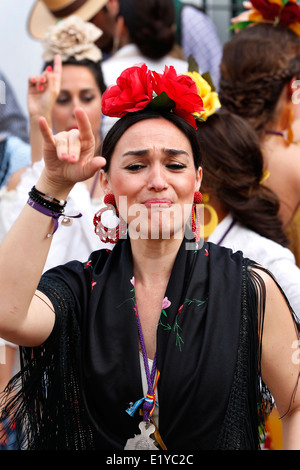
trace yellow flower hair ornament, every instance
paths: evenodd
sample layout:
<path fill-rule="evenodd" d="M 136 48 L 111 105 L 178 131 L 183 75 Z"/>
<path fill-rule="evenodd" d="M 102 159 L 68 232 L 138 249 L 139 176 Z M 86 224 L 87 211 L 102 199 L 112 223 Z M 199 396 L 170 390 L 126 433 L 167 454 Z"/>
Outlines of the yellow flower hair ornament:
<path fill-rule="evenodd" d="M 204 110 L 193 114 L 196 120 L 206 120 L 210 116 L 215 113 L 217 109 L 221 107 L 218 95 L 213 84 L 209 73 L 208 72 L 201 75 L 198 71 L 198 65 L 194 59 L 190 56 L 188 60 L 189 64 L 189 71 L 185 74 L 192 78 L 196 85 L 198 93 L 202 100 Z"/>

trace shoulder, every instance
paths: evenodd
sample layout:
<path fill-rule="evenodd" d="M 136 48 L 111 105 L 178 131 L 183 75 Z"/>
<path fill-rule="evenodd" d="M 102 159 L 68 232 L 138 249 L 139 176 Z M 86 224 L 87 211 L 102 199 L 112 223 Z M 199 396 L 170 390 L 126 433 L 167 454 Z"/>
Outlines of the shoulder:
<path fill-rule="evenodd" d="M 31 164 L 31 149 L 30 145 L 22 140 L 16 136 L 9 136 L 7 140 L 5 151 L 9 157 L 12 167 L 12 171 Z"/>
<path fill-rule="evenodd" d="M 15 149 L 22 150 L 25 152 L 30 152 L 31 147 L 29 146 L 31 145 L 26 142 L 25 142 L 20 138 L 17 136 L 9 136 L 7 139 L 7 149 L 12 150 L 17 150 Z"/>
<path fill-rule="evenodd" d="M 186 4 L 187 5 L 183 5 L 181 9 L 181 16 L 183 20 L 186 20 L 193 17 L 193 18 L 197 18 L 197 20 L 204 22 L 206 22 L 207 18 L 207 17 L 204 12 L 203 12 L 195 6 L 194 5 Z"/>
<path fill-rule="evenodd" d="M 84 292 L 89 290 L 92 278 L 101 274 L 106 265 L 109 254 L 108 250 L 102 249 L 103 250 L 94 251 L 84 263 L 76 260 L 70 261 L 66 263 L 52 268 L 46 271 L 42 276 L 39 288 L 40 289 L 47 294 L 49 286 L 55 286 L 55 290 L 67 289 L 73 293 L 76 297 L 80 297 Z"/>
<path fill-rule="evenodd" d="M 214 31 L 216 30 L 215 26 L 213 22 L 207 14 L 206 14 L 198 8 L 196 6 L 187 4 L 183 6 L 181 13 L 181 17 L 182 25 L 187 28 L 189 28 L 189 22 L 192 21 L 194 25 L 196 22 L 199 28 L 200 27 L 208 28 Z"/>
<path fill-rule="evenodd" d="M 226 279 L 232 276 L 236 280 L 242 276 L 243 266 L 245 259 L 241 251 L 234 251 L 230 248 L 223 246 L 217 245 L 211 242 L 204 243 L 203 252 L 207 258 L 210 266 L 210 270 L 214 272 L 215 276 L 221 279 Z"/>
<path fill-rule="evenodd" d="M 234 250 L 241 250 L 245 257 L 252 259 L 265 266 L 268 267 L 279 260 L 284 260 L 292 264 L 295 264 L 295 259 L 293 253 L 287 248 L 272 240 L 267 238 L 248 228 L 236 223 L 229 234 L 225 237 L 224 244 Z"/>
<path fill-rule="evenodd" d="M 221 261 L 223 258 L 226 259 L 243 259 L 243 254 L 241 250 L 239 250 L 233 251 L 231 247 L 228 247 L 214 243 L 214 242 L 209 241 L 205 243 L 204 242 L 203 250 L 207 249 L 209 256 L 213 256 L 215 262 Z"/>

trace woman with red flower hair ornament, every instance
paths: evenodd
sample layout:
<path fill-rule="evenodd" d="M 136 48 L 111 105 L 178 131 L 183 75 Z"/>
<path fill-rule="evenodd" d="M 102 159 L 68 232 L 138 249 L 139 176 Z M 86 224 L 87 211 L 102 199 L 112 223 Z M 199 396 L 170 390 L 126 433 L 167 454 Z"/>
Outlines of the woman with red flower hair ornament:
<path fill-rule="evenodd" d="M 22 370 L 8 385 L 1 420 L 8 415 L 22 421 L 25 431 L 23 449 L 94 449 L 118 452 L 126 450 L 176 451 L 226 449 L 260 449 L 260 423 L 274 396 L 284 424 L 284 445 L 286 449 L 300 449 L 299 435 L 300 413 L 298 322 L 280 287 L 266 269 L 226 248 L 201 240 L 201 162 L 195 118 L 205 112 L 194 81 L 190 76 L 176 76 L 173 70 L 167 69 L 160 75 L 143 67 L 139 98 L 131 88 L 135 82 L 121 80 L 122 92 L 118 95 L 116 87 L 108 89 L 102 97 L 103 109 L 110 115 L 121 116 L 103 141 L 102 156 L 94 157 L 94 141 L 89 121 L 81 108 L 76 109 L 78 132 L 53 135 L 45 119 L 39 119 L 44 142 L 45 169 L 32 190 L 27 204 L 0 247 L 0 282 L 3 289 L 0 308 L 0 335 L 21 345 Z M 74 184 L 99 171 L 107 208 L 95 214 L 95 231 L 102 238 L 115 239 L 113 251 L 101 250 L 92 253 L 85 263 L 74 261 L 54 268 L 42 275 L 43 267 L 52 238 L 53 227 L 64 213 L 65 200 Z M 115 211 L 121 223 L 115 231 L 106 225 L 105 214 L 111 210 Z"/>
<path fill-rule="evenodd" d="M 255 0 L 249 5 L 250 9 L 243 13 L 243 17 L 234 19 L 233 29 L 242 29 L 225 44 L 221 63 L 220 96 L 221 106 L 245 118 L 252 125 L 259 135 L 262 146 L 267 177 L 263 183 L 277 194 L 280 201 L 280 216 L 290 243 L 289 247 L 294 253 L 298 266 L 300 266 L 300 198 L 299 187 L 300 183 L 299 148 L 296 135 L 299 121 L 296 116 L 299 114 L 298 83 L 300 76 L 300 48 L 299 44 L 300 24 L 300 7 L 296 1 L 272 0 Z"/>

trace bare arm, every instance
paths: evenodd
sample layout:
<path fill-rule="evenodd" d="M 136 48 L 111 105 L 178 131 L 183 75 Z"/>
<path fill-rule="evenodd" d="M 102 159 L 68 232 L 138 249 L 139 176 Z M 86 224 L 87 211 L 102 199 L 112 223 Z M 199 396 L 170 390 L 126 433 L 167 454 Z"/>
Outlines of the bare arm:
<path fill-rule="evenodd" d="M 51 237 L 46 236 L 53 231 L 53 223 L 51 218 L 26 205 L 15 223 L 3 241 L 0 246 L 0 280 L 1 292 L 0 315 L 0 337 L 19 345 L 36 346 L 44 342 L 52 330 L 54 322 L 54 314 L 49 301 L 41 293 L 38 298 L 35 294 L 51 244 Z M 40 118 L 40 127 L 44 142 L 45 168 L 36 186 L 40 191 L 50 194 L 57 199 L 65 199 L 76 182 L 88 179 L 106 163 L 102 157 L 94 157 L 94 139 L 90 124 L 84 111 L 78 107 L 76 114 L 79 129 L 61 133 L 54 137 L 45 119 Z"/>
<path fill-rule="evenodd" d="M 262 343 L 262 373 L 263 379 L 273 396 L 280 416 L 282 416 L 283 438 L 283 446 L 285 450 L 289 449 L 300 450 L 300 389 L 297 385 L 299 377 L 300 367 L 299 340 L 291 314 L 283 297 L 280 291 L 272 279 L 266 274 L 258 272 L 264 279 L 267 288 L 265 318 L 264 325 Z"/>

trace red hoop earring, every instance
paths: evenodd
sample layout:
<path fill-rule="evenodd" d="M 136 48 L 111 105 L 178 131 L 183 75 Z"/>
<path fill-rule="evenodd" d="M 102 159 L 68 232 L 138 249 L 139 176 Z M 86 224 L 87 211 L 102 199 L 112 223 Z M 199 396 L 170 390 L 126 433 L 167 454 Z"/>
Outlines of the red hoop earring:
<path fill-rule="evenodd" d="M 199 210 L 197 206 L 197 204 L 201 204 L 202 200 L 202 196 L 201 192 L 197 191 L 195 191 L 194 196 L 193 207 L 192 205 L 191 223 L 192 231 L 194 236 L 196 245 L 196 249 L 198 249 L 199 245 L 200 237 L 200 217 Z"/>
<path fill-rule="evenodd" d="M 95 232 L 99 237 L 102 242 L 115 244 L 118 242 L 119 238 L 126 234 L 127 227 L 126 222 L 120 217 L 119 212 L 116 206 L 115 198 L 113 194 L 107 194 L 104 198 L 104 202 L 106 206 L 99 210 L 95 215 L 93 221 L 95 228 Z M 108 211 L 112 211 L 115 216 L 119 218 L 119 222 L 117 226 L 112 228 L 106 227 L 101 220 L 103 213 Z"/>

